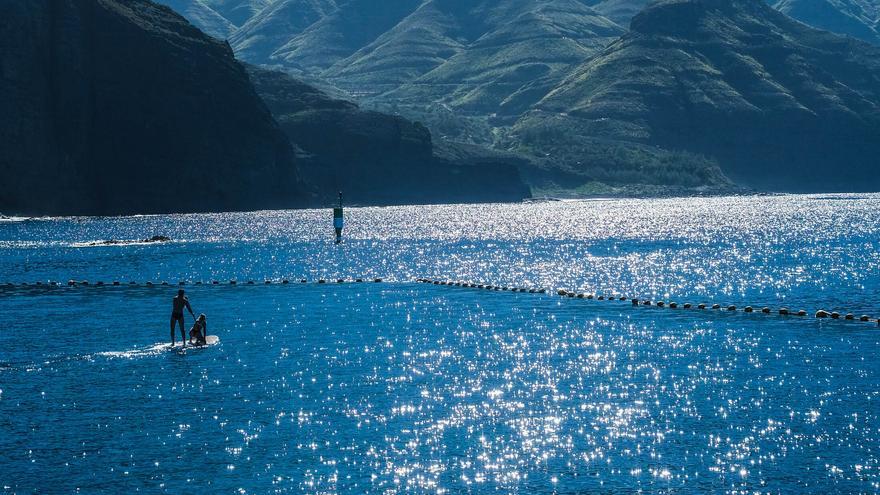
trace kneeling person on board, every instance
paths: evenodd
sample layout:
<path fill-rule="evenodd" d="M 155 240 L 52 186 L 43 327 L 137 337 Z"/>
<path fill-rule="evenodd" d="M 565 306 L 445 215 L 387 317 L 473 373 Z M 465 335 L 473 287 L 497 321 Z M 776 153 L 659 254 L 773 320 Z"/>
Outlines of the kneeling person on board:
<path fill-rule="evenodd" d="M 186 332 L 184 326 L 185 325 L 183 311 L 185 307 L 193 317 L 195 320 L 195 317 L 187 297 L 185 296 L 185 292 L 182 288 L 173 300 L 173 305 L 171 317 L 171 323 L 170 327 L 171 333 L 171 342 L 172 346 L 175 345 L 175 324 L 179 324 L 180 328 L 182 344 L 186 347 Z"/>
<path fill-rule="evenodd" d="M 191 345 L 206 345 L 207 343 L 206 315 L 200 313 L 200 315 L 189 332 L 190 338 L 189 340 Z"/>

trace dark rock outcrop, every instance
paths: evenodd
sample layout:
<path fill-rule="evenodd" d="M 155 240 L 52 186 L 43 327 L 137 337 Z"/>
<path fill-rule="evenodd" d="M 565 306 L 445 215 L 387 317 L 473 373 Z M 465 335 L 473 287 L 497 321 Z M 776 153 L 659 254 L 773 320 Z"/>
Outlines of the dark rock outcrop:
<path fill-rule="evenodd" d="M 0 211 L 30 214 L 110 214 L 209 211 L 292 207 L 305 203 L 291 145 L 254 90 L 243 67 L 236 62 L 228 45 L 203 34 L 168 8 L 143 0 L 2 0 L 0 8 L 0 124 Z"/>
<path fill-rule="evenodd" d="M 530 196 L 530 192 L 520 179 L 517 159 L 485 151 L 475 152 L 461 148 L 439 151 L 434 149 L 430 132 L 422 125 L 397 116 L 361 109 L 354 103 L 331 98 L 322 92 L 283 73 L 247 66 L 255 87 L 291 140 L 304 154 L 300 161 L 304 179 L 315 185 L 326 200 L 332 200 L 337 190 L 344 190 L 347 202 L 359 204 L 402 204 L 417 203 L 518 201 Z"/>
<path fill-rule="evenodd" d="M 172 241 L 169 237 L 160 235 L 154 235 L 152 237 L 140 240 L 118 240 L 114 239 L 90 242 L 85 245 L 92 247 L 101 246 L 116 246 L 123 245 L 164 243 Z"/>

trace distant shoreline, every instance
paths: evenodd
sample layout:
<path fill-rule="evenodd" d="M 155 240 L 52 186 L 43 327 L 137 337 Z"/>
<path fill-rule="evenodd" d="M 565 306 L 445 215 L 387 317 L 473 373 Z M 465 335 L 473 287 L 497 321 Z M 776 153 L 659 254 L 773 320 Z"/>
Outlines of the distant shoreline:
<path fill-rule="evenodd" d="M 379 204 L 363 204 L 353 203 L 345 206 L 352 209 L 410 207 L 424 206 L 487 205 L 501 205 L 593 201 L 608 201 L 634 199 L 639 200 L 658 200 L 692 198 L 762 197 L 799 196 L 817 196 L 817 199 L 858 199 L 843 197 L 850 196 L 879 195 L 880 191 L 867 192 L 849 191 L 831 191 L 798 193 L 788 192 L 756 192 L 732 192 L 652 195 L 624 194 L 619 195 L 607 194 L 572 196 L 544 196 L 527 198 L 517 202 L 438 202 Z M 68 219 L 111 218 L 144 218 L 164 216 L 191 215 L 242 214 L 261 212 L 305 211 L 321 211 L 331 209 L 333 205 L 325 205 L 296 208 L 263 209 L 219 211 L 165 212 L 133 214 L 85 215 L 23 215 L 19 214 L 7 215 L 0 214 L 0 223 L 17 223 L 33 221 L 47 221 Z"/>

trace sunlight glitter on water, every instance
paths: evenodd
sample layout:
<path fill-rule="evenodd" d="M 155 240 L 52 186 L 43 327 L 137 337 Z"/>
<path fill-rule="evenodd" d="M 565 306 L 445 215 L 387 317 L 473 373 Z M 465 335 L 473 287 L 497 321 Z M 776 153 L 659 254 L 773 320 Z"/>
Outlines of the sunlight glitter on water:
<path fill-rule="evenodd" d="M 876 315 L 880 199 L 780 197 L 352 209 L 346 244 L 334 248 L 323 211 L 9 222 L 0 227 L 0 274 L 11 280 L 207 280 L 381 276 L 391 284 L 186 286 L 197 312 L 208 313 L 210 331 L 222 337 L 217 347 L 184 353 L 166 352 L 168 299 L 177 287 L 117 287 L 0 291 L 0 451 L 0 486 L 13 493 L 51 487 L 61 491 L 108 491 L 284 493 L 550 493 L 646 491 L 664 493 L 877 493 L 880 476 L 880 370 L 877 363 L 880 335 L 875 326 L 771 316 L 634 308 L 627 302 L 594 301 L 415 284 L 409 280 L 421 276 L 523 286 L 567 287 L 656 299 L 842 308 Z M 139 239 L 165 234 L 177 241 L 155 246 L 72 247 L 99 239 Z"/>

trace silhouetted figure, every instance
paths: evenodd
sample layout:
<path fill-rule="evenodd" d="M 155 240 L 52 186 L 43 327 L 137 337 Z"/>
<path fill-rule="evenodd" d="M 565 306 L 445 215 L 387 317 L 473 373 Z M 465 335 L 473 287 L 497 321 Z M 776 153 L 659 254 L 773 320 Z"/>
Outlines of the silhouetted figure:
<path fill-rule="evenodd" d="M 199 346 L 207 344 L 206 314 L 200 314 L 190 331 L 189 337 L 190 344 Z"/>
<path fill-rule="evenodd" d="M 175 323 L 179 324 L 181 333 L 181 339 L 185 348 L 186 344 L 186 331 L 184 327 L 185 324 L 183 311 L 185 307 L 195 319 L 195 316 L 183 289 L 180 289 L 177 296 L 173 300 L 173 304 L 170 327 L 171 333 L 171 341 L 172 347 L 175 343 Z"/>
<path fill-rule="evenodd" d="M 339 192 L 339 206 L 336 208 L 334 208 L 334 227 L 336 235 L 336 239 L 335 243 L 339 245 L 342 241 L 342 231 L 344 226 L 343 209 L 343 197 L 342 192 Z"/>

